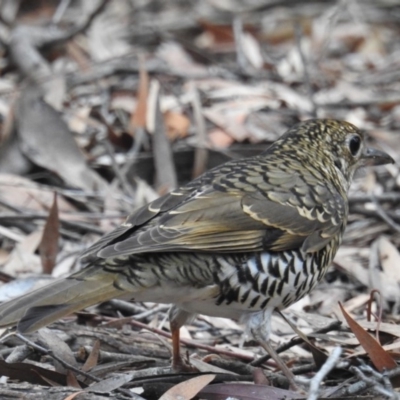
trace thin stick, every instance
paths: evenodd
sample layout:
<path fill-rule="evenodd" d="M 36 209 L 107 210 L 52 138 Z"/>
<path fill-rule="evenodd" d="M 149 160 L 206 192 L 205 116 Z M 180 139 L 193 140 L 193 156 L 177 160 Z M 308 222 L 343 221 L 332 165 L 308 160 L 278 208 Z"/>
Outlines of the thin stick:
<path fill-rule="evenodd" d="M 99 383 L 102 379 L 83 371 L 76 367 L 68 363 L 59 357 L 55 355 L 52 351 L 41 346 L 31 341 L 19 333 L 15 333 L 16 338 L 17 337 L 29 346 L 43 354 L 51 357 L 57 361 L 65 367 L 65 368 L 94 381 Z"/>
<path fill-rule="evenodd" d="M 332 352 L 326 361 L 317 373 L 312 379 L 310 384 L 310 388 L 309 395 L 307 400 L 317 400 L 318 396 L 319 388 L 323 379 L 324 379 L 335 366 L 339 359 L 342 352 L 342 348 L 338 345 Z"/>

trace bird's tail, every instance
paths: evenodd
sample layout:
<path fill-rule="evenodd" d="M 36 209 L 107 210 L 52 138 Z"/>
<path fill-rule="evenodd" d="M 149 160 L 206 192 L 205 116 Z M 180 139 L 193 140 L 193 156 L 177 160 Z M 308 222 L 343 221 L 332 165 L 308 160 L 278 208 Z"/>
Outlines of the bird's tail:
<path fill-rule="evenodd" d="M 115 274 L 102 270 L 101 267 L 91 266 L 66 278 L 58 280 L 50 284 L 25 295 L 7 302 L 0 305 L 0 327 L 7 327 L 16 326 L 19 333 L 28 333 L 39 329 L 69 314 L 98 303 L 106 301 L 112 298 L 124 296 L 128 293 L 117 284 L 119 278 Z"/>

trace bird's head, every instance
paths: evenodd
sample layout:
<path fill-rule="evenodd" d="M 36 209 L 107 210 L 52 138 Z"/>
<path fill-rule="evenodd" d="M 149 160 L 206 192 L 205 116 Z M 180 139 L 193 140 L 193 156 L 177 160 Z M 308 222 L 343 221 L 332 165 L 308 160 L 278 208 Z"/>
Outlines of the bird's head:
<path fill-rule="evenodd" d="M 329 176 L 335 176 L 340 180 L 343 187 L 348 188 L 355 172 L 360 166 L 367 165 L 381 165 L 394 162 L 393 158 L 386 153 L 376 149 L 367 147 L 365 136 L 363 132 L 354 125 L 344 121 L 325 119 L 315 119 L 306 121 L 296 125 L 283 135 L 280 139 L 281 145 L 286 151 L 295 149 L 295 158 L 300 159 L 304 163 L 305 159 L 313 168 L 318 168 L 318 170 L 325 170 Z"/>

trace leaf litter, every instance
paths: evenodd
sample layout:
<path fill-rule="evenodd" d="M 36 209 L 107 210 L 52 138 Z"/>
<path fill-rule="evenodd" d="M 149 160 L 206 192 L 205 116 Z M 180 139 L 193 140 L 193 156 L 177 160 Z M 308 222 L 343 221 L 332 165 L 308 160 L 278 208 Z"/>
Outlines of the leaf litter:
<path fill-rule="evenodd" d="M 400 148 L 397 132 L 400 127 L 399 35 L 399 4 L 385 1 L 299 3 L 253 1 L 239 4 L 233 1 L 183 2 L 172 0 L 145 3 L 140 1 L 54 2 L 48 0 L 32 5 L 27 1 L 1 3 L 0 108 L 2 131 L 0 138 L 0 301 L 5 301 L 79 268 L 79 254 L 104 233 L 121 223 L 125 215 L 202 171 L 233 158 L 257 154 L 296 122 L 313 117 L 346 119 L 367 130 L 370 140 L 399 160 Z M 6 336 L 0 345 L 1 397 L 65 399 L 181 398 L 223 399 L 230 397 L 245 399 L 328 398 L 356 395 L 360 398 L 395 398 L 397 394 L 399 322 L 400 175 L 398 164 L 360 171 L 350 192 L 350 219 L 343 243 L 326 277 L 313 292 L 284 312 L 285 318 L 300 332 L 296 333 L 280 315 L 273 316 L 272 343 L 295 374 L 309 384 L 321 370 L 312 357 L 319 353 L 328 372 L 317 392 L 302 394 L 287 391 L 283 378 L 253 340 L 245 337 L 239 322 L 207 317 L 199 317 L 182 331 L 182 349 L 204 375 L 173 374 L 169 369 L 170 339 L 166 307 L 151 303 L 133 304 L 116 301 L 89 308 L 52 325 L 46 330 L 30 335 L 26 343 L 17 336 Z M 337 346 L 342 347 L 339 359 L 328 365 Z"/>

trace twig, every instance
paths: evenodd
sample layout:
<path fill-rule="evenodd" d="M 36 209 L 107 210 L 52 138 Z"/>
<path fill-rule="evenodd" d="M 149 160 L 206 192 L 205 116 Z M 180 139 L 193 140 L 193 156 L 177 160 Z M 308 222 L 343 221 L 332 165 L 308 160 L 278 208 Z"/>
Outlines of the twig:
<path fill-rule="evenodd" d="M 57 24 L 59 23 L 66 10 L 69 6 L 71 2 L 71 0 L 61 0 L 52 18 L 52 23 Z"/>
<path fill-rule="evenodd" d="M 390 399 L 399 399 L 399 395 L 393 391 L 393 389 L 388 378 L 386 374 L 381 374 L 373 370 L 368 366 L 364 365 L 358 368 L 356 367 L 351 367 L 350 370 L 355 373 L 355 374 L 360 380 L 364 382 L 371 387 L 373 391 L 381 395 L 383 395 Z M 367 372 L 371 374 L 371 377 L 366 376 L 363 372 Z"/>
<path fill-rule="evenodd" d="M 245 361 L 249 361 L 253 360 L 253 357 L 248 355 L 237 353 L 227 350 L 216 348 L 212 346 L 202 344 L 192 340 L 181 338 L 180 341 L 184 345 L 204 350 L 215 354 L 219 354 L 231 357 Z M 147 324 L 131 319 L 129 322 L 130 324 L 139 328 L 147 330 L 151 332 L 156 333 L 162 336 L 167 338 L 171 338 L 171 334 L 160 329 L 149 326 Z M 116 321 L 116 318 L 106 317 L 102 317 L 103 320 L 112 321 Z"/>
<path fill-rule="evenodd" d="M 197 145 L 195 151 L 194 160 L 194 164 L 192 177 L 195 178 L 202 174 L 206 168 L 208 157 L 208 150 L 206 146 L 207 137 L 205 124 L 204 117 L 202 113 L 201 103 L 199 94 L 193 82 L 191 83 L 192 101 L 192 105 L 195 123 L 196 127 Z"/>
<path fill-rule="evenodd" d="M 46 220 L 46 213 L 30 213 L 28 214 L 17 215 L 11 214 L 0 214 L 0 220 L 1 224 L 7 226 L 19 221 L 32 221 L 37 219 L 42 220 Z M 69 228 L 81 231 L 86 232 L 102 235 L 105 233 L 102 229 L 96 226 L 87 223 L 68 220 L 60 217 L 60 222 L 65 228 Z M 61 233 L 65 233 L 66 235 L 71 236 L 71 233 L 61 230 Z M 76 239 L 75 235 L 73 239 Z M 122 217 L 117 218 L 123 218 Z M 80 237 L 77 238 L 80 239 Z"/>
<path fill-rule="evenodd" d="M 394 230 L 399 233 L 400 233 L 400 225 L 396 223 L 380 205 L 379 203 L 373 195 L 371 195 L 371 200 L 374 204 L 376 208 L 377 215 L 384 221 Z"/>
<path fill-rule="evenodd" d="M 372 307 L 372 303 L 374 299 L 374 294 L 378 294 L 379 296 L 379 315 L 374 317 L 377 319 L 377 326 L 376 331 L 375 333 L 377 342 L 380 343 L 379 335 L 381 322 L 382 322 L 383 306 L 383 297 L 381 293 L 378 289 L 372 289 L 370 293 L 370 299 L 368 300 L 367 307 L 367 321 L 369 322 L 371 321 Z"/>
<path fill-rule="evenodd" d="M 156 307 L 154 307 L 154 308 L 135 315 L 135 319 L 140 320 L 148 318 L 153 315 L 156 314 L 168 311 L 170 308 L 170 306 L 169 305 L 161 304 Z"/>
<path fill-rule="evenodd" d="M 400 193 L 398 192 L 386 192 L 379 195 L 374 196 L 376 201 L 381 202 L 400 202 Z M 371 195 L 367 194 L 357 194 L 349 197 L 349 203 L 350 205 L 360 203 L 367 203 L 372 202 Z"/>
<path fill-rule="evenodd" d="M 178 182 L 173 157 L 173 155 L 171 147 L 165 131 L 165 125 L 162 113 L 160 107 L 160 85 L 157 81 L 153 80 L 150 87 L 150 98 L 152 98 L 156 105 L 154 118 L 155 122 L 153 137 L 153 145 L 154 161 L 156 172 L 156 184 L 157 190 L 163 194 L 177 187 Z"/>
<path fill-rule="evenodd" d="M 319 102 L 318 105 L 321 108 L 326 108 L 337 109 L 344 108 L 346 109 L 359 107 L 364 108 L 375 106 L 383 106 L 389 104 L 396 104 L 400 103 L 400 98 L 396 97 L 392 98 L 388 97 L 389 98 L 376 98 L 368 100 L 362 101 L 357 101 L 343 100 L 339 102 L 333 102 L 335 103 L 327 102 Z M 389 79 L 390 82 L 393 79 Z M 382 74 L 381 70 L 379 73 Z"/>
<path fill-rule="evenodd" d="M 102 0 L 98 5 L 91 13 L 84 23 L 82 23 L 79 27 L 75 28 L 73 32 L 71 32 L 71 37 L 84 32 L 89 28 L 93 21 L 98 15 L 102 13 L 109 1 L 110 0 Z"/>
<path fill-rule="evenodd" d="M 339 329 L 342 323 L 341 321 L 334 321 L 327 326 L 317 330 L 310 334 L 306 336 L 312 337 L 313 334 L 322 334 L 327 333 L 331 331 Z M 303 343 L 303 339 L 297 336 L 288 342 L 283 344 L 276 349 L 276 353 L 280 353 L 289 349 L 295 346 Z M 270 359 L 270 356 L 267 354 L 255 360 L 250 364 L 253 366 L 260 366 L 268 360 Z"/>
<path fill-rule="evenodd" d="M 381 219 L 383 218 L 379 215 L 377 210 L 372 210 L 356 206 L 352 206 L 354 207 L 351 207 L 351 212 L 354 214 L 359 214 L 363 215 L 367 217 L 373 217 L 377 219 Z M 394 221 L 399 221 L 400 223 L 400 215 L 395 212 L 397 211 L 387 211 L 386 214 L 388 216 Z M 384 225 L 387 226 L 387 224 Z M 390 228 L 389 226 L 388 229 Z"/>
<path fill-rule="evenodd" d="M 340 346 L 336 346 L 326 361 L 317 373 L 311 380 L 309 394 L 307 400 L 317 400 L 318 396 L 319 388 L 323 379 L 324 379 L 335 366 L 339 359 L 342 352 L 342 348 Z"/>
<path fill-rule="evenodd" d="M 24 360 L 32 353 L 32 348 L 29 346 L 25 344 L 26 345 L 22 345 L 16 346 L 8 356 L 5 361 L 8 363 L 22 362 Z"/>
<path fill-rule="evenodd" d="M 115 154 L 113 149 L 108 140 L 108 139 L 103 140 L 103 144 L 107 152 L 111 159 L 112 164 L 112 168 L 114 172 L 116 178 L 119 182 L 122 188 L 126 195 L 133 199 L 135 198 L 135 194 L 133 189 L 131 185 L 128 181 L 125 174 L 123 172 L 118 165 L 115 158 Z"/>
<path fill-rule="evenodd" d="M 247 61 L 243 51 L 243 42 L 242 38 L 243 34 L 243 24 L 242 20 L 240 16 L 236 16 L 233 21 L 233 30 L 235 42 L 236 50 L 236 58 L 238 69 L 242 72 L 246 72 Z"/>
<path fill-rule="evenodd" d="M 136 127 L 135 132 L 135 140 L 133 145 L 131 149 L 127 152 L 126 157 L 126 161 L 124 165 L 121 169 L 121 173 L 125 176 L 129 173 L 137 160 L 138 155 L 143 145 L 149 147 L 149 141 L 145 129 L 142 127 Z"/>
<path fill-rule="evenodd" d="M 128 354 L 112 352 L 104 351 L 99 349 L 99 359 L 102 363 L 128 361 L 134 363 L 155 363 L 157 359 L 153 358 L 144 356 Z M 92 352 L 93 346 L 84 346 L 86 354 L 90 354 Z M 78 360 L 82 358 L 82 351 L 75 351 L 74 355 Z"/>
<path fill-rule="evenodd" d="M 295 22 L 295 34 L 296 44 L 300 57 L 302 64 L 303 64 L 304 78 L 305 83 L 309 100 L 312 105 L 312 109 L 311 114 L 313 118 L 316 118 L 317 116 L 318 107 L 314 99 L 313 92 L 312 88 L 307 60 L 302 47 L 302 43 L 303 31 L 301 26 L 299 22 Z"/>
<path fill-rule="evenodd" d="M 155 308 L 148 309 L 137 304 L 136 304 L 123 300 L 114 299 L 107 302 L 115 308 L 128 313 L 134 316 L 136 320 L 139 320 L 147 318 L 157 313 L 166 312 L 170 307 L 170 305 L 160 304 L 154 307 Z"/>
<path fill-rule="evenodd" d="M 118 310 L 126 312 L 132 315 L 134 314 L 141 313 L 142 313 L 148 310 L 147 309 L 139 304 L 130 302 L 123 300 L 117 299 L 113 299 L 106 302 Z"/>
<path fill-rule="evenodd" d="M 362 392 L 376 384 L 376 380 L 359 380 L 351 385 L 336 392 L 334 396 L 338 398 L 346 396 L 353 396 Z M 392 378 L 400 376 L 400 366 L 385 372 L 385 378 Z M 370 367 L 369 372 L 375 375 L 379 373 L 371 369 Z M 357 367 L 351 367 L 350 370 L 356 372 Z M 366 366 L 363 366 L 365 371 Z M 384 376 L 381 373 L 380 376 Z"/>
<path fill-rule="evenodd" d="M 68 369 L 93 381 L 98 382 L 102 381 L 102 379 L 95 376 L 89 373 L 82 371 L 78 368 L 66 362 L 62 359 L 54 354 L 51 350 L 45 348 L 31 341 L 19 333 L 15 333 L 15 336 L 22 340 L 25 344 L 45 355 L 52 357 L 53 359 L 57 361 L 61 364 L 67 369 Z"/>

